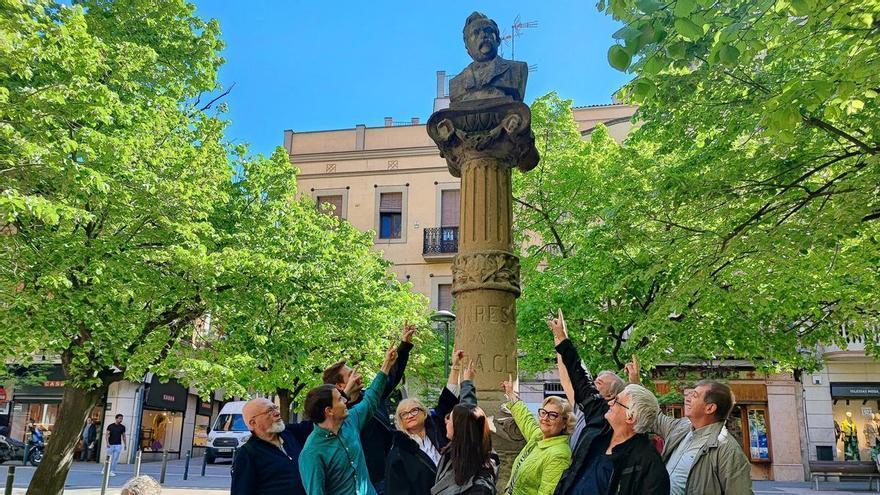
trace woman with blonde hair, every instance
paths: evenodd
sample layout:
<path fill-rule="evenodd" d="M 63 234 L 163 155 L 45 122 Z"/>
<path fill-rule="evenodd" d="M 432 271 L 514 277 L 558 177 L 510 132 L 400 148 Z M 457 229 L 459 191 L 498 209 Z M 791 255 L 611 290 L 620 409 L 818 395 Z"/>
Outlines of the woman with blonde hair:
<path fill-rule="evenodd" d="M 449 441 L 446 436 L 445 419 L 460 401 L 475 402 L 474 387 L 470 377 L 466 376 L 459 389 L 459 377 L 463 351 L 455 351 L 448 382 L 441 392 L 437 406 L 429 410 L 420 400 L 413 398 L 404 399 L 399 403 L 394 416 L 394 422 L 397 428 L 392 437 L 392 445 L 386 465 L 385 481 L 386 493 L 396 495 L 428 495 L 434 483 L 442 451 Z"/>
<path fill-rule="evenodd" d="M 567 400 L 554 396 L 547 397 L 538 411 L 538 421 L 514 392 L 511 378 L 500 385 L 509 402 L 507 406 L 527 443 L 514 461 L 510 479 L 504 493 L 514 495 L 552 495 L 563 473 L 571 463 L 571 450 L 569 444 L 569 437 L 574 428 L 575 418 L 572 406 Z"/>

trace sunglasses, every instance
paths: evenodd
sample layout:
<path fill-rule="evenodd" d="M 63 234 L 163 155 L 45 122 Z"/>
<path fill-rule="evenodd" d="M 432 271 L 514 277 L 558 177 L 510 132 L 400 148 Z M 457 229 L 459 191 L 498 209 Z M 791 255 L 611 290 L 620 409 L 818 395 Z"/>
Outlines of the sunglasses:
<path fill-rule="evenodd" d="M 420 408 L 421 407 L 417 407 L 406 411 L 404 411 L 399 414 L 400 419 L 409 419 L 417 416 L 420 412 L 424 412 L 424 409 Z"/>
<path fill-rule="evenodd" d="M 552 421 L 557 420 L 561 415 L 557 412 L 553 411 L 549 411 L 543 408 L 539 408 L 538 413 L 540 419 L 548 419 Z"/>

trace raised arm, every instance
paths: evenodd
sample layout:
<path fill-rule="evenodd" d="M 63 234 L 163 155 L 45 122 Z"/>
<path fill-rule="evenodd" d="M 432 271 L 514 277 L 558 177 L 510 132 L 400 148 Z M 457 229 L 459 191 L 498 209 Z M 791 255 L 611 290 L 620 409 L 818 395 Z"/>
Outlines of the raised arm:
<path fill-rule="evenodd" d="M 362 402 L 356 405 L 349 410 L 351 416 L 358 429 L 362 430 L 367 423 L 369 418 L 376 411 L 381 399 L 381 394 L 384 390 L 387 383 L 387 374 L 397 358 L 397 352 L 394 346 L 391 346 L 387 352 L 380 371 L 364 394 Z"/>
<path fill-rule="evenodd" d="M 416 330 L 416 325 L 405 325 L 404 329 L 401 336 L 401 341 L 397 348 L 397 359 L 391 368 L 388 373 L 388 379 L 382 394 L 381 400 L 386 400 L 402 380 L 407 365 L 410 352 L 413 347 L 412 338 Z"/>
<path fill-rule="evenodd" d="M 574 406 L 577 402 L 575 401 L 574 390 L 566 368 L 562 360 L 561 355 L 557 353 L 556 356 L 558 371 L 562 388 L 566 396 L 567 401 Z"/>
<path fill-rule="evenodd" d="M 566 370 L 572 386 L 574 398 L 574 403 L 580 405 L 585 414 L 589 414 L 585 408 L 600 398 L 592 379 L 584 368 L 581 360 L 576 350 L 568 337 L 567 329 L 563 315 L 560 308 L 557 318 L 547 322 L 553 334 L 557 352 L 559 355 Z"/>
<path fill-rule="evenodd" d="M 473 381 L 475 374 L 474 362 L 470 360 L 462 375 L 463 379 L 459 398 L 459 403 L 477 405 L 477 400 L 475 387 Z"/>

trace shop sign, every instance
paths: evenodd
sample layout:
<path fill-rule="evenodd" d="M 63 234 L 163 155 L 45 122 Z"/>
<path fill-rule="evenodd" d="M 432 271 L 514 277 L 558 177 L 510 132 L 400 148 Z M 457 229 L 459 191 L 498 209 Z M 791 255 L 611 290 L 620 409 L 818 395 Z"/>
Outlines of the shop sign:
<path fill-rule="evenodd" d="M 212 402 L 210 401 L 199 400 L 197 404 L 197 414 L 204 416 L 212 416 Z"/>
<path fill-rule="evenodd" d="M 166 383 L 160 383 L 155 375 L 149 386 L 145 400 L 145 405 L 162 410 L 185 412 L 186 406 L 188 391 L 174 379 L 172 379 Z"/>
<path fill-rule="evenodd" d="M 50 381 L 45 381 L 43 382 L 43 386 L 47 388 L 57 388 L 64 387 L 65 381 L 61 380 L 48 380 Z"/>
<path fill-rule="evenodd" d="M 8 401 L 7 400 L 7 394 L 5 388 L 5 387 L 0 386 L 0 402 Z"/>
<path fill-rule="evenodd" d="M 867 383 L 845 382 L 830 383 L 832 398 L 880 398 L 880 383 Z"/>

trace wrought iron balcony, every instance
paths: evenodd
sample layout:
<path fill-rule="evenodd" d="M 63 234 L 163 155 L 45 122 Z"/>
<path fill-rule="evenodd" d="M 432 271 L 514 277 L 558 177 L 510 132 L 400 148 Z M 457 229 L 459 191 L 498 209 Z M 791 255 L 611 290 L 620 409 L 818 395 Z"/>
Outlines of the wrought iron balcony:
<path fill-rule="evenodd" d="M 424 228 L 423 256 L 426 258 L 450 258 L 458 252 L 458 241 L 459 227 L 436 227 L 434 228 Z"/>

